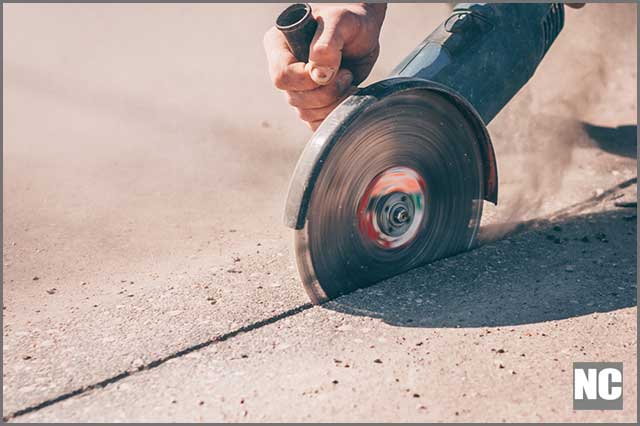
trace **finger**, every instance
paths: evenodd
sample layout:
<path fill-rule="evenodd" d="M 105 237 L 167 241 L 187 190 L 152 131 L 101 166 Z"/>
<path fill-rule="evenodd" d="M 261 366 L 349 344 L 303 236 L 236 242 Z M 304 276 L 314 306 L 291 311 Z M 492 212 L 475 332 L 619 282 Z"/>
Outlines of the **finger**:
<path fill-rule="evenodd" d="M 342 50 L 344 45 L 344 41 L 339 30 L 340 26 L 347 25 L 344 18 L 344 14 L 317 17 L 318 26 L 314 38 L 310 44 L 309 63 L 308 67 L 311 78 L 317 83 L 321 85 L 325 85 L 329 83 L 339 69 L 342 58 Z"/>
<path fill-rule="evenodd" d="M 353 74 L 348 70 L 344 69 L 339 71 L 337 77 L 331 81 L 328 85 L 322 86 L 314 90 L 309 91 L 287 92 L 287 99 L 290 105 L 300 108 L 309 109 L 325 107 L 333 104 L 344 95 L 351 86 L 353 79 Z"/>
<path fill-rule="evenodd" d="M 273 84 L 280 90 L 299 91 L 312 90 L 319 87 L 310 77 L 304 63 L 298 61 L 290 50 L 287 44 L 284 35 L 273 26 L 265 35 L 263 42 L 269 65 L 269 71 Z"/>
<path fill-rule="evenodd" d="M 343 99 L 342 98 L 334 103 L 328 106 L 320 108 L 306 109 L 298 109 L 298 114 L 300 118 L 304 121 L 309 122 L 322 121 L 341 103 Z"/>
<path fill-rule="evenodd" d="M 324 120 L 316 120 L 318 121 L 308 122 L 307 124 L 310 129 L 314 131 L 317 130 L 317 129 L 323 121 Z"/>

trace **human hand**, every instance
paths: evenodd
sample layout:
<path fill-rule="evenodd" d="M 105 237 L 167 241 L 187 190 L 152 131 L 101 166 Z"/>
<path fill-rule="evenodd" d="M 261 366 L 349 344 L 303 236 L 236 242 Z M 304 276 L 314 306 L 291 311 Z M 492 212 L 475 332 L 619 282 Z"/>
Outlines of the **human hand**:
<path fill-rule="evenodd" d="M 305 64 L 298 61 L 290 50 L 282 33 L 274 27 L 265 34 L 264 45 L 269 64 L 269 71 L 274 85 L 279 89 L 284 91 L 288 102 L 297 109 L 299 117 L 314 131 L 329 113 L 368 76 L 379 54 L 379 36 L 386 10 L 386 4 L 374 4 L 361 3 L 357 4 L 312 4 L 312 13 L 318 24 L 316 33 L 310 45 L 309 62 Z"/>

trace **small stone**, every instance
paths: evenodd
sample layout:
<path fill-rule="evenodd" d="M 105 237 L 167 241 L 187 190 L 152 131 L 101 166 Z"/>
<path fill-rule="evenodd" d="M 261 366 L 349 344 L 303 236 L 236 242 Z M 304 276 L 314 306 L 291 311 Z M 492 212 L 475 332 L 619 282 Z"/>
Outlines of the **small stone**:
<path fill-rule="evenodd" d="M 131 364 L 134 369 L 140 369 L 144 366 L 144 362 L 142 359 L 138 358 L 137 358 Z"/>
<path fill-rule="evenodd" d="M 333 380 L 332 382 L 333 384 L 337 384 L 340 382 L 337 380 Z"/>
<path fill-rule="evenodd" d="M 38 281 L 40 278 L 37 276 L 35 276 L 31 279 L 34 281 Z"/>
<path fill-rule="evenodd" d="M 239 257 L 233 256 L 232 259 L 234 263 L 238 262 L 242 259 Z"/>
<path fill-rule="evenodd" d="M 505 351 L 505 350 L 501 348 L 502 349 L 498 349 L 496 352 L 501 354 L 506 352 Z"/>
<path fill-rule="evenodd" d="M 413 398 L 418 398 L 421 396 L 417 393 L 415 393 L 411 396 L 413 396 Z"/>
<path fill-rule="evenodd" d="M 203 404 L 204 406 L 204 401 L 200 400 L 198 403 L 198 405 L 202 406 Z"/>
<path fill-rule="evenodd" d="M 23 355 L 22 358 L 24 360 L 30 360 L 33 358 L 29 355 Z"/>
<path fill-rule="evenodd" d="M 46 292 L 50 295 L 56 294 L 57 290 L 56 288 L 49 288 L 51 289 L 47 289 Z"/>
<path fill-rule="evenodd" d="M 374 359 L 373 362 L 378 364 L 382 364 L 383 363 L 381 359 L 377 358 L 378 359 Z"/>
<path fill-rule="evenodd" d="M 506 367 L 501 363 L 497 366 L 501 369 L 503 369 Z"/>

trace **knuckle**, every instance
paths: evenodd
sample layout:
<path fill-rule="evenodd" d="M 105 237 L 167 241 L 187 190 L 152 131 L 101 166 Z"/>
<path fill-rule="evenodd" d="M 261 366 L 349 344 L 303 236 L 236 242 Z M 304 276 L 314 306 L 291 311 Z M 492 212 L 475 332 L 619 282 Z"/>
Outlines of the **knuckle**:
<path fill-rule="evenodd" d="M 331 86 L 319 91 L 316 97 L 316 103 L 317 107 L 324 107 L 330 105 L 337 100 L 337 89 L 335 85 L 331 85 Z"/>
<path fill-rule="evenodd" d="M 303 109 L 297 108 L 299 118 L 304 121 L 309 122 L 317 120 L 317 117 L 315 117 L 313 111 L 308 109 Z"/>
<path fill-rule="evenodd" d="M 285 91 L 285 98 L 288 104 L 295 107 L 298 106 L 299 101 L 298 98 L 294 92 Z"/>
<path fill-rule="evenodd" d="M 334 52 L 332 47 L 327 40 L 322 40 L 317 42 L 316 43 L 313 48 L 314 52 L 314 54 L 318 56 L 325 57 L 330 55 Z"/>
<path fill-rule="evenodd" d="M 280 68 L 274 72 L 272 77 L 273 83 L 275 87 L 281 90 L 286 90 L 289 84 L 289 76 L 286 69 Z"/>
<path fill-rule="evenodd" d="M 356 24 L 357 15 L 353 11 L 345 9 L 342 9 L 335 18 L 335 24 L 337 28 L 351 26 Z"/>

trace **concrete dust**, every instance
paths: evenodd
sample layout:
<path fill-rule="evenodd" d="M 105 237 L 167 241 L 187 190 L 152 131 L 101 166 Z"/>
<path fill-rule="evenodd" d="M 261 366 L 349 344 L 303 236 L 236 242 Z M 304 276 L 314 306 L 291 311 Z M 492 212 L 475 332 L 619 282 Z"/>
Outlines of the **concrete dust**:
<path fill-rule="evenodd" d="M 607 123 L 611 118 L 602 114 L 602 108 L 622 86 L 632 90 L 622 96 L 622 100 L 633 104 L 635 88 L 635 72 L 631 75 L 620 75 L 621 64 L 635 62 L 636 14 L 629 12 L 629 6 L 621 5 L 599 9 L 597 14 L 583 11 L 595 12 L 593 4 L 579 12 L 568 10 L 564 29 L 529 83 L 496 118 L 489 126 L 497 153 L 500 188 L 498 208 L 487 207 L 495 223 L 481 234 L 485 240 L 496 240 L 526 224 L 531 225 L 535 219 L 550 213 L 550 200 L 567 190 L 564 177 L 581 166 L 574 154 L 575 148 L 593 145 L 585 128 L 585 122 Z M 575 35 L 586 30 L 593 34 L 588 43 Z M 631 122 L 635 123 L 634 110 L 624 116 Z"/>

